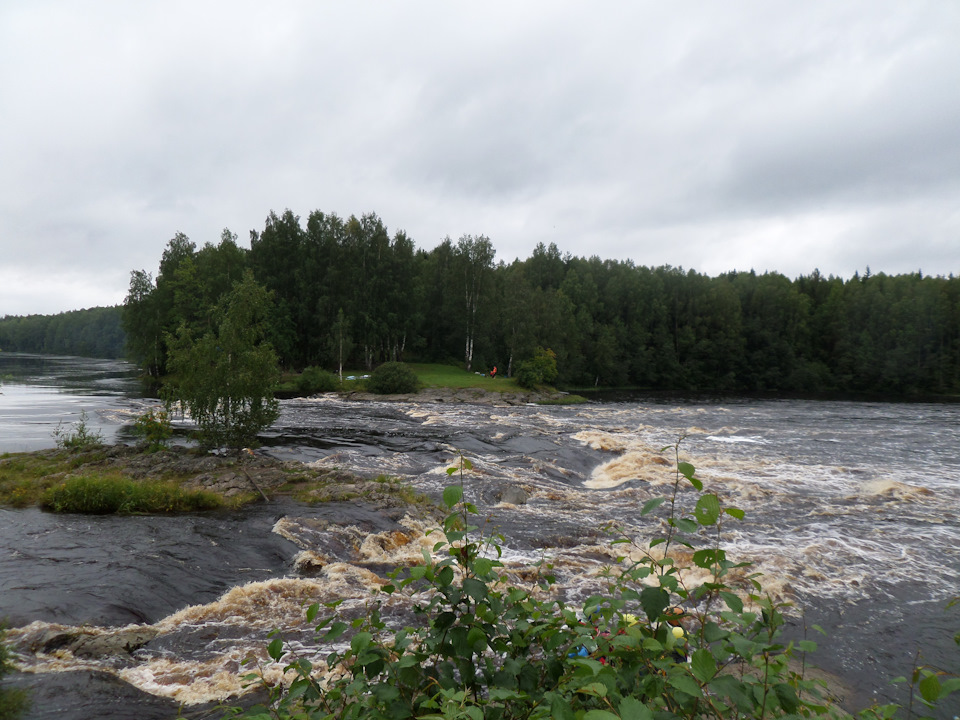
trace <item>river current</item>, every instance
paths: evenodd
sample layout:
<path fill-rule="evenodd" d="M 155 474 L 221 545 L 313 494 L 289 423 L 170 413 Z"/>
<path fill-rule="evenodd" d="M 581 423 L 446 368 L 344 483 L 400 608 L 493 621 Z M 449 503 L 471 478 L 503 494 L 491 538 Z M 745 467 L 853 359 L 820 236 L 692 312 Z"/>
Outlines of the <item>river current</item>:
<path fill-rule="evenodd" d="M 672 446 L 680 440 L 680 457 L 694 464 L 706 490 L 746 512 L 744 521 L 727 521 L 721 537 L 730 559 L 752 561 L 767 591 L 794 604 L 787 633 L 817 640 L 823 649 L 812 661 L 846 682 L 849 706 L 904 697 L 887 679 L 908 673 L 915 658 L 957 670 L 960 657 L 951 637 L 960 629 L 960 613 L 945 606 L 960 593 L 960 413 L 958 405 L 727 399 L 670 400 L 640 399 L 573 406 L 502 406 L 422 402 L 357 402 L 324 396 L 283 401 L 281 418 L 262 438 L 262 451 L 274 457 L 402 478 L 424 492 L 438 495 L 449 481 L 446 470 L 461 452 L 475 467 L 463 477 L 467 495 L 480 506 L 486 526 L 504 534 L 504 561 L 514 569 L 545 558 L 553 564 L 560 591 L 572 604 L 602 587 L 600 572 L 625 546 L 611 547 L 603 528 L 615 522 L 641 547 L 657 530 L 639 511 L 646 500 L 667 493 L 674 478 Z M 294 648 L 321 663 L 330 648 L 317 646 L 302 613 L 305 604 L 341 599 L 346 616 L 363 614 L 388 569 L 415 561 L 434 541 L 421 521 L 376 512 L 354 502 L 307 507 L 276 499 L 241 512 L 168 518 L 54 516 L 34 510 L 0 510 L 0 611 L 20 649 L 58 629 L 107 633 L 126 626 L 147 627 L 157 637 L 124 657 L 80 658 L 63 651 L 20 652 L 17 682 L 32 688 L 35 718 L 220 717 L 214 705 L 241 692 L 241 660 L 256 656 L 268 676 L 280 673 L 264 656 L 269 632 L 278 627 Z M 73 420 L 82 409 L 108 439 L 128 439 L 130 421 L 148 401 L 137 398 L 128 365 L 64 359 L 75 379 L 64 383 L 47 365 L 44 384 L 11 374 L 0 359 L 0 453 L 51 445 L 58 414 Z M 395 597 L 384 611 L 398 622 L 409 621 L 410 602 Z M 75 381 L 87 362 L 105 391 Z M 522 505 L 499 502 L 502 492 L 521 489 L 528 499 Z M 61 398 L 32 402 L 25 397 L 38 390 Z M 684 490 L 679 504 L 693 503 L 693 490 Z M 823 626 L 827 638 L 803 627 Z"/>

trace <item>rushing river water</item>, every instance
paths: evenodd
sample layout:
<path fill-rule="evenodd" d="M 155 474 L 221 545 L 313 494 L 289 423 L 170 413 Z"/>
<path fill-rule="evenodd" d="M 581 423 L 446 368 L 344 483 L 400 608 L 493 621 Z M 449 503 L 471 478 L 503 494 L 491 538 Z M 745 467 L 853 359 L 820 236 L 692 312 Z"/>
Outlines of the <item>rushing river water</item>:
<path fill-rule="evenodd" d="M 464 480 L 467 492 L 505 537 L 504 560 L 511 567 L 549 557 L 566 600 L 574 603 L 602 586 L 598 571 L 624 548 L 611 549 L 601 528 L 614 521 L 641 542 L 655 531 L 638 513 L 645 500 L 666 493 L 672 480 L 672 452 L 660 452 L 683 436 L 681 457 L 695 464 L 707 490 L 747 512 L 744 520 L 723 528 L 728 557 L 752 561 L 768 592 L 797 606 L 788 631 L 800 637 L 804 622 L 828 631 L 814 662 L 848 682 L 851 706 L 903 696 L 886 679 L 908 672 L 919 650 L 924 661 L 956 669 L 960 662 L 952 637 L 960 628 L 960 612 L 944 608 L 960 591 L 960 405 L 748 400 L 603 402 L 571 407 L 496 407 L 466 404 L 355 402 L 326 397 L 283 401 L 281 418 L 263 437 L 262 452 L 284 459 L 402 477 L 424 492 L 438 494 L 449 480 L 445 471 L 459 450 L 475 464 Z M 220 717 L 211 705 L 240 691 L 240 662 L 253 654 L 264 660 L 269 631 L 277 627 L 300 652 L 321 661 L 330 648 L 317 647 L 303 616 L 304 603 L 342 599 L 346 616 L 364 613 L 371 593 L 391 567 L 414 561 L 432 541 L 421 522 L 345 502 L 308 508 L 274 500 L 241 512 L 168 518 L 52 516 L 35 510 L 0 510 L 0 617 L 7 616 L 19 648 L 56 630 L 83 627 L 100 634 L 131 624 L 149 629 L 158 636 L 129 655 L 85 659 L 63 652 L 21 652 L 18 682 L 33 689 L 35 718 L 165 718 L 177 716 Z M 144 406 L 129 386 L 129 367 L 90 361 L 89 369 L 107 388 L 99 394 L 82 384 L 59 384 L 62 403 L 23 401 L 32 386 L 13 379 L 0 360 L 0 452 L 35 448 L 18 418 L 43 426 L 49 447 L 57 413 L 77 415 L 83 408 L 109 438 L 125 438 L 124 424 Z M 522 488 L 530 499 L 517 506 L 497 502 L 504 488 Z M 384 614 L 408 621 L 410 605 L 395 597 Z M 63 360 L 76 376 L 87 361 Z M 264 662 L 264 671 L 275 676 L 279 669 Z M 53 371 L 47 387 L 58 386 Z"/>

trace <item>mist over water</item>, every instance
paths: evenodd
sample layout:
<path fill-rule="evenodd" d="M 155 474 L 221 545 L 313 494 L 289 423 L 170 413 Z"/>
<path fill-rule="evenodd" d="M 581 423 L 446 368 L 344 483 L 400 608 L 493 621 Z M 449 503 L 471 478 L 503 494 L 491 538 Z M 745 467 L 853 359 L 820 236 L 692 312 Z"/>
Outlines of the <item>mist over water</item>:
<path fill-rule="evenodd" d="M 572 407 L 498 407 L 456 404 L 353 402 L 325 397 L 283 401 L 281 418 L 263 437 L 261 453 L 374 475 L 398 475 L 425 492 L 438 495 L 450 480 L 445 471 L 461 451 L 475 466 L 463 479 L 468 496 L 506 539 L 503 558 L 511 571 L 546 555 L 554 565 L 560 593 L 572 604 L 603 588 L 599 570 L 625 548 L 611 549 L 603 528 L 613 521 L 641 545 L 657 533 L 656 521 L 638 514 L 645 500 L 668 493 L 674 478 L 672 445 L 681 437 L 680 458 L 694 463 L 707 491 L 747 513 L 744 522 L 728 520 L 722 532 L 729 558 L 753 561 L 767 590 L 797 606 L 787 631 L 798 638 L 814 622 L 826 628 L 830 638 L 812 637 L 830 650 L 813 661 L 849 681 L 856 705 L 897 697 L 885 678 L 907 673 L 919 648 L 927 661 L 955 668 L 960 664 L 951 636 L 960 628 L 958 613 L 943 608 L 960 590 L 960 409 L 957 405 L 748 400 L 604 402 Z M 362 615 L 389 568 L 414 562 L 434 541 L 423 522 L 395 513 L 388 516 L 353 502 L 307 507 L 276 500 L 242 512 L 165 518 L 89 518 L 48 515 L 35 510 L 0 512 L 0 616 L 8 616 L 23 647 L 52 628 L 88 625 L 91 632 L 106 633 L 132 623 L 160 631 L 156 638 L 127 657 L 77 658 L 55 652 L 22 653 L 23 681 L 36 688 L 45 710 L 34 717 L 119 717 L 92 688 L 121 681 L 147 695 L 125 694 L 148 717 L 174 717 L 179 702 L 198 712 L 240 690 L 240 661 L 256 655 L 269 676 L 278 677 L 280 668 L 267 662 L 264 647 L 274 626 L 320 668 L 330 648 L 317 646 L 302 614 L 306 604 L 341 599 L 347 617 Z M 118 426 L 139 401 L 120 394 L 99 396 L 97 415 Z M 413 598 L 392 597 L 383 612 L 392 623 L 410 622 Z M 498 501 L 507 488 L 522 488 L 530 498 L 516 507 Z M 71 708 L 56 698 L 72 692 L 89 699 Z M 684 488 L 679 505 L 691 509 L 696 493 Z M 9 436 L 6 410 L 0 421 L 0 444 Z M 57 678 L 55 697 L 43 690 L 46 677 Z"/>

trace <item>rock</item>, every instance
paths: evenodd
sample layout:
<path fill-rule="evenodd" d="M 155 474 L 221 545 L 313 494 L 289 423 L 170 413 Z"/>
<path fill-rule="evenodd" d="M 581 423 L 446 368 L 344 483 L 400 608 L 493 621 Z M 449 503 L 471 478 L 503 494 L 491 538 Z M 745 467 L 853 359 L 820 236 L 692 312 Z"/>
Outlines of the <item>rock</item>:
<path fill-rule="evenodd" d="M 70 651 L 75 657 L 95 658 L 129 654 L 146 644 L 159 634 L 159 630 L 150 626 L 132 626 L 128 628 L 99 630 L 57 629 L 52 627 L 29 638 L 28 647 L 34 652 L 52 653 L 64 650 Z"/>
<path fill-rule="evenodd" d="M 515 485 L 503 486 L 496 492 L 495 496 L 499 502 L 517 505 L 524 505 L 529 499 L 530 495 L 522 487 Z"/>

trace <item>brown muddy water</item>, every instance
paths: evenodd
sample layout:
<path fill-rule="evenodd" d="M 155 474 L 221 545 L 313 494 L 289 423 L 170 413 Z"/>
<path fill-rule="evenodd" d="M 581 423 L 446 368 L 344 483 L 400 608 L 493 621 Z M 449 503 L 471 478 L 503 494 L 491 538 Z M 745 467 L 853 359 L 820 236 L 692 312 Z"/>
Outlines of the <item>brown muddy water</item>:
<path fill-rule="evenodd" d="M 960 612 L 944 608 L 960 591 L 960 411 L 957 405 L 735 400 L 606 402 L 570 407 L 499 407 L 453 404 L 350 402 L 324 397 L 285 401 L 280 421 L 264 437 L 261 451 L 279 458 L 402 477 L 423 492 L 438 495 L 450 480 L 445 471 L 460 451 L 475 464 L 464 485 L 491 528 L 503 533 L 505 564 L 517 570 L 545 558 L 553 563 L 560 593 L 572 604 L 603 587 L 599 572 L 624 546 L 612 549 L 602 528 L 612 521 L 624 527 L 640 546 L 657 531 L 652 520 L 638 516 L 644 501 L 666 493 L 672 480 L 672 453 L 660 451 L 682 436 L 681 457 L 695 464 L 707 490 L 747 512 L 744 520 L 724 527 L 723 542 L 731 559 L 752 561 L 767 590 L 796 605 L 787 631 L 797 638 L 814 623 L 828 631 L 813 662 L 845 679 L 849 708 L 902 697 L 888 679 L 908 672 L 918 651 L 925 661 L 957 670 L 960 658 L 951 636 L 960 629 Z M 238 702 L 242 659 L 257 657 L 266 675 L 278 678 L 281 668 L 266 661 L 268 634 L 278 627 L 295 651 L 321 665 L 330 648 L 318 645 L 303 615 L 306 604 L 340 599 L 346 617 L 360 616 L 390 569 L 415 562 L 434 541 L 427 523 L 398 511 L 383 513 L 353 502 L 307 508 L 279 499 L 238 512 L 175 517 L 92 518 L 50 515 L 34 510 L 0 511 L 0 617 L 7 617 L 19 652 L 16 683 L 32 688 L 35 718 L 220 717 L 217 702 Z M 152 639 L 134 650 L 99 656 L 77 655 L 50 638 L 81 631 L 92 636 L 108 635 L 122 628 L 148 633 Z M 91 396 L 89 412 L 118 439 L 143 401 L 120 393 Z M 390 597 L 383 614 L 399 624 L 410 621 L 413 598 Z M 0 451 L 13 421 L 0 396 Z M 526 492 L 526 504 L 510 505 L 497 501 L 507 488 Z M 66 406 L 75 413 L 85 397 L 71 390 Z M 693 491 L 684 491 L 680 504 L 693 502 Z M 945 707 L 940 717 L 952 717 L 958 709 Z"/>

